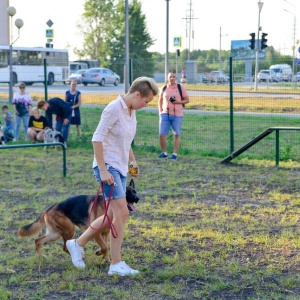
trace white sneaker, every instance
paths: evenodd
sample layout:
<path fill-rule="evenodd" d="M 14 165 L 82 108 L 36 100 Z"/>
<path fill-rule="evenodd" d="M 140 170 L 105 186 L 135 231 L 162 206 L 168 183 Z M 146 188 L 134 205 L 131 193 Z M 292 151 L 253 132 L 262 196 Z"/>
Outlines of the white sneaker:
<path fill-rule="evenodd" d="M 119 276 L 135 275 L 139 273 L 139 271 L 137 270 L 135 270 L 129 267 L 125 262 L 126 261 L 121 261 L 118 263 L 114 264 L 110 265 L 110 266 L 109 270 L 108 275 L 121 275 Z"/>
<path fill-rule="evenodd" d="M 75 267 L 84 269 L 85 268 L 84 255 L 84 248 L 78 245 L 75 239 L 71 240 L 69 240 L 66 242 L 66 246 L 70 254 L 72 259 L 72 263 L 73 263 Z"/>

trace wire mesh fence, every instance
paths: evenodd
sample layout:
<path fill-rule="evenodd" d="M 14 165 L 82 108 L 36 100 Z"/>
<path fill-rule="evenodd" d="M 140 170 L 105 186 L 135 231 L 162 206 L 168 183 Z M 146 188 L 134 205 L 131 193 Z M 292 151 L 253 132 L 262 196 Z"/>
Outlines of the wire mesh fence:
<path fill-rule="evenodd" d="M 200 61 L 187 61 L 182 58 L 170 59 L 169 68 L 177 71 L 178 82 L 182 83 L 188 91 L 190 102 L 185 106 L 182 133 L 181 146 L 179 154 L 197 153 L 201 155 L 216 156 L 221 158 L 227 156 L 233 149 L 237 149 L 269 127 L 280 126 L 299 126 L 300 107 L 299 102 L 300 78 L 297 74 L 298 70 L 298 62 L 288 59 L 279 61 L 260 59 L 256 79 L 255 75 L 255 60 L 232 60 L 232 76 L 230 76 L 229 60 L 216 61 L 212 60 Z M 78 138 L 75 126 L 71 126 L 69 141 L 71 147 L 91 146 L 90 142 L 93 132 L 98 124 L 103 107 L 120 94 L 124 94 L 123 78 L 124 62 L 113 62 L 108 66 L 121 76 L 119 86 L 109 85 L 102 86 L 93 84 L 84 85 L 80 84 L 76 88 L 82 92 L 81 120 L 82 136 Z M 155 97 L 148 108 L 137 112 L 138 124 L 134 145 L 153 152 L 160 152 L 158 131 L 159 119 L 157 107 L 158 97 Z M 132 79 L 142 75 L 153 76 L 161 88 L 165 83 L 165 62 L 157 60 L 144 61 L 132 59 Z M 299 160 L 300 134 L 296 131 L 285 131 L 280 134 L 280 158 L 286 160 L 292 159 Z M 275 136 L 272 134 L 245 152 L 242 156 L 271 159 L 275 158 Z M 57 97 L 64 99 L 65 92 L 70 87 L 55 82 L 52 86 L 48 86 L 48 98 Z M 26 88 L 36 102 L 44 98 L 43 84 L 34 84 Z M 0 84 L 0 98 L 4 104 L 8 100 L 7 85 Z M 173 138 L 171 130 L 168 136 L 168 150 L 172 151 Z M 230 118 L 230 103 L 233 110 L 233 119 Z M 25 142 L 21 138 L 20 143 Z"/>

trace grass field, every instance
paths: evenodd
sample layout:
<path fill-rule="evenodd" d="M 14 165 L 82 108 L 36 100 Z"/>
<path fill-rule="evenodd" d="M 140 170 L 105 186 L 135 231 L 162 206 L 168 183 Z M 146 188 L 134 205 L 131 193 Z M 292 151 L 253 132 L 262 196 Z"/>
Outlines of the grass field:
<path fill-rule="evenodd" d="M 120 299 L 147 300 L 196 299 L 223 300 L 278 299 L 300 300 L 299 212 L 300 138 L 299 132 L 280 132 L 280 168 L 275 168 L 275 137 L 273 133 L 229 164 L 220 164 L 221 159 L 230 153 L 229 115 L 219 114 L 185 114 L 182 131 L 182 145 L 177 163 L 156 159 L 160 150 L 158 144 L 158 113 L 143 111 L 137 112 L 138 126 L 134 147 L 141 174 L 135 181 L 140 200 L 137 212 L 131 214 L 127 225 L 123 249 L 123 259 L 142 273 L 133 278 L 108 277 L 108 267 L 103 260 L 93 254 L 97 248 L 93 241 L 86 246 L 86 270 L 80 272 L 71 265 L 69 256 L 62 251 L 62 241 L 51 243 L 43 247 L 47 258 L 41 259 L 35 254 L 34 238 L 22 239 L 17 238 L 17 228 L 33 222 L 45 208 L 70 196 L 84 194 L 94 194 L 98 187 L 91 170 L 93 154 L 90 140 L 99 120 L 102 109 L 98 108 L 81 108 L 82 118 L 82 135 L 79 140 L 72 126 L 67 151 L 67 177 L 62 177 L 62 152 L 54 149 L 33 148 L 15 149 L 0 149 L 0 186 L 1 190 L 0 205 L 0 300 L 14 299 L 69 300 Z M 239 111 L 252 112 L 252 106 L 260 107 L 261 115 L 234 115 L 234 145 L 236 150 L 267 128 L 275 126 L 298 126 L 299 118 L 286 115 L 263 115 L 269 112 L 287 112 L 286 107 L 298 113 L 297 99 L 278 100 L 268 97 L 261 99 L 236 99 L 235 103 L 240 106 Z M 228 110 L 228 99 L 211 99 L 202 97 L 195 100 L 194 104 L 215 107 L 215 111 Z M 172 151 L 172 137 L 170 133 L 168 152 Z"/>
<path fill-rule="evenodd" d="M 34 238 L 22 239 L 17 238 L 17 228 L 30 223 L 48 206 L 74 195 L 96 193 L 97 185 L 91 172 L 92 152 L 91 145 L 86 145 L 85 149 L 67 149 L 67 177 L 62 176 L 61 152 L 54 149 L 46 151 L 37 148 L 0 150 L 1 159 L 0 242 L 1 263 L 0 268 L 0 299 L 132 299 L 136 300 L 165 299 L 295 299 L 300 299 L 299 212 L 299 176 L 300 164 L 295 162 L 282 162 L 279 169 L 274 168 L 274 161 L 241 159 L 230 165 L 220 164 L 219 159 L 203 157 L 194 154 L 182 155 L 176 163 L 157 159 L 156 154 L 135 149 L 142 175 L 135 181 L 140 200 L 137 213 L 131 214 L 127 225 L 123 249 L 123 259 L 142 273 L 133 278 L 108 277 L 108 267 L 101 258 L 94 255 L 97 246 L 91 241 L 86 247 L 86 270 L 82 271 L 76 269 L 71 265 L 69 256 L 62 251 L 62 240 L 44 246 L 45 259 L 38 258 L 35 252 Z"/>

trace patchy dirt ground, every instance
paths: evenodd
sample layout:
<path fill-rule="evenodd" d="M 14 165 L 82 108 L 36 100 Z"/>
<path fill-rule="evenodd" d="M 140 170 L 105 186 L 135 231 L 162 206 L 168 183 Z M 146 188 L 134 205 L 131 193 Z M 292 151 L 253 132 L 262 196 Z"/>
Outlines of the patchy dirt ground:
<path fill-rule="evenodd" d="M 9 155 L 1 170 L 1 192 L 0 249 L 1 255 L 0 278 L 0 299 L 191 299 L 300 299 L 299 278 L 300 261 L 299 253 L 299 178 L 300 167 L 296 164 L 281 164 L 282 168 L 274 169 L 274 162 L 240 161 L 225 165 L 219 164 L 219 159 L 183 156 L 175 163 L 165 160 L 157 160 L 153 154 L 137 155 L 142 175 L 135 181 L 140 198 L 137 212 L 130 215 L 123 246 L 123 255 L 125 260 L 141 271 L 141 275 L 131 278 L 108 277 L 108 266 L 94 254 L 97 247 L 93 241 L 86 248 L 87 270 L 77 271 L 70 263 L 70 259 L 62 250 L 62 241 L 45 245 L 46 260 L 37 258 L 34 248 L 34 238 L 20 239 L 16 236 L 17 228 L 33 221 L 43 209 L 72 195 L 93 194 L 97 187 L 89 167 L 89 157 L 83 156 L 81 151 L 70 152 L 68 159 L 67 179 L 61 178 L 60 161 L 53 163 L 51 152 L 47 157 L 36 154 L 34 164 L 27 164 L 25 156 L 21 158 Z M 44 161 L 43 168 L 39 166 Z"/>

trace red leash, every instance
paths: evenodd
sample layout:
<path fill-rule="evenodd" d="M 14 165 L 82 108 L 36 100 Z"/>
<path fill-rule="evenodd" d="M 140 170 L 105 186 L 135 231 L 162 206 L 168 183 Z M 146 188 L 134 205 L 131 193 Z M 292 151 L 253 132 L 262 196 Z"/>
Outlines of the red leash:
<path fill-rule="evenodd" d="M 89 212 L 88 223 L 90 228 L 97 231 L 102 227 L 104 223 L 106 218 L 109 224 L 110 230 L 111 228 L 111 233 L 114 238 L 117 238 L 118 236 L 117 232 L 114 225 L 110 219 L 108 215 L 108 210 L 110 203 L 114 187 L 114 185 L 112 185 L 107 202 L 105 199 L 103 183 L 101 181 L 101 184 L 100 184 L 96 195 L 93 202 L 90 213 Z M 103 199 L 104 211 L 104 217 L 102 223 L 99 228 L 93 228 L 90 222 L 90 219 L 92 212 L 97 204 L 100 187 L 101 187 L 102 191 Z"/>

